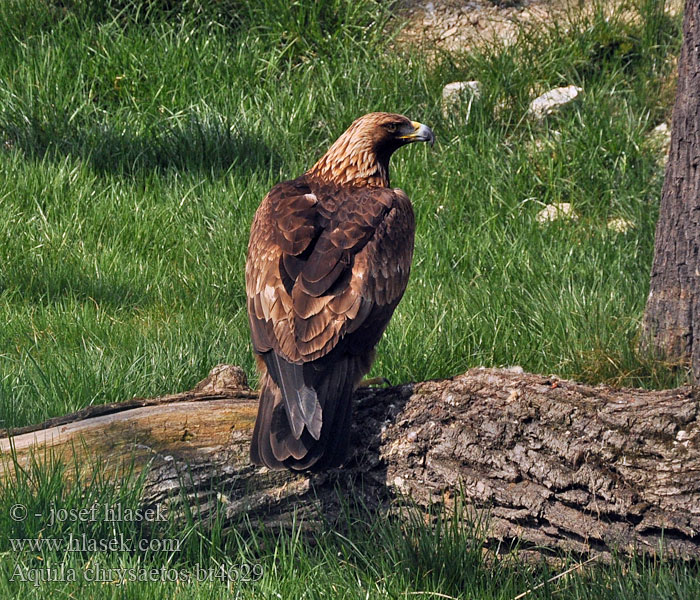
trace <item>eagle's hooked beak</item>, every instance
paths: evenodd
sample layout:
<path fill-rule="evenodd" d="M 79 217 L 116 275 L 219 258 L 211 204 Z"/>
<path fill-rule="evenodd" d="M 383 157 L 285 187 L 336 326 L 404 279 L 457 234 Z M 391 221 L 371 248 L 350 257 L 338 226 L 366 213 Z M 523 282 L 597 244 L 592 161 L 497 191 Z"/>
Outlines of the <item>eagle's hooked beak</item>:
<path fill-rule="evenodd" d="M 433 131 L 428 126 L 412 120 L 413 131 L 405 135 L 400 136 L 399 139 L 403 139 L 410 143 L 411 142 L 429 142 L 432 148 L 435 141 L 435 137 Z"/>

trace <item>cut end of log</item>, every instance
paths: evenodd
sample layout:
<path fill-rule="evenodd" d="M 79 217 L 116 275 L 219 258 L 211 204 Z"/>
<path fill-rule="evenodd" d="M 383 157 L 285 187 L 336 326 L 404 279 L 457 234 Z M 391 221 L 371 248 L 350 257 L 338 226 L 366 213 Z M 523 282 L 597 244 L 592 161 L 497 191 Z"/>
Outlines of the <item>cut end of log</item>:
<path fill-rule="evenodd" d="M 232 365 L 220 364 L 212 368 L 208 376 L 194 387 L 193 392 L 208 393 L 214 393 L 223 392 L 227 390 L 234 390 L 249 389 L 247 375 L 241 367 Z"/>

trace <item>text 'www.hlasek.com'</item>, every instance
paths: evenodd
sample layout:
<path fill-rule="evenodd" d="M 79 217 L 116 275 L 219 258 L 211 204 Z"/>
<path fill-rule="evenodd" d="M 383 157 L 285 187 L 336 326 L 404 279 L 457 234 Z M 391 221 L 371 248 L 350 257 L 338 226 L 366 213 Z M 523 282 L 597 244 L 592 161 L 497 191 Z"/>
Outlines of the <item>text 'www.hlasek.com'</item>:
<path fill-rule="evenodd" d="M 166 529 L 169 518 L 161 505 L 145 508 L 126 507 L 119 503 L 95 503 L 87 507 L 66 509 L 52 504 L 46 511 L 31 511 L 24 504 L 16 504 L 10 507 L 10 518 L 18 524 L 37 519 L 40 533 L 31 537 L 8 537 L 9 547 L 15 560 L 10 572 L 10 582 L 29 582 L 35 586 L 50 582 L 67 582 L 81 580 L 88 582 L 119 584 L 134 582 L 168 582 L 191 583 L 220 582 L 230 586 L 238 582 L 257 581 L 263 577 L 263 567 L 260 563 L 217 561 L 207 564 L 185 562 L 181 564 L 172 558 L 182 551 L 186 533 L 182 537 L 158 535 L 158 529 Z M 156 567 L 153 560 L 125 566 L 123 561 L 110 560 L 110 555 L 116 553 L 129 556 L 161 557 Z M 86 557 L 85 562 L 78 565 L 64 559 L 67 553 L 75 553 Z"/>

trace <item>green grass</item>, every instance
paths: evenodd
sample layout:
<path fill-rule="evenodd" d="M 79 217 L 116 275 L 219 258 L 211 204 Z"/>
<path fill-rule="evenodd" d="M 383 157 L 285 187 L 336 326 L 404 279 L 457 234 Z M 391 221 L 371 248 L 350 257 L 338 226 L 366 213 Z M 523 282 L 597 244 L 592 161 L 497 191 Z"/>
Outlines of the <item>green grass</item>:
<path fill-rule="evenodd" d="M 375 371 L 396 382 L 452 375 L 477 365 L 522 365 L 525 369 L 587 380 L 654 387 L 675 384 L 679 376 L 636 353 L 636 338 L 647 289 L 662 169 L 646 135 L 669 111 L 669 60 L 678 47 L 678 25 L 645 4 L 637 25 L 597 16 L 526 36 L 519 45 L 427 61 L 420 56 L 387 51 L 382 5 L 338 2 L 339 18 L 308 3 L 204 3 L 117 3 L 98 10 L 94 3 L 76 2 L 66 6 L 40 1 L 2 3 L 0 75 L 0 262 L 0 419 L 15 427 L 96 403 L 175 391 L 192 385 L 219 361 L 239 364 L 254 375 L 244 306 L 243 271 L 248 230 L 256 205 L 274 182 L 301 174 L 358 114 L 377 109 L 400 111 L 432 125 L 440 140 L 434 150 L 410 147 L 394 156 L 393 183 L 406 189 L 417 207 L 418 231 L 413 273 L 407 292 L 379 349 Z M 537 125 L 523 116 L 535 92 L 571 82 L 586 90 L 576 106 Z M 468 77 L 482 80 L 485 99 L 474 104 L 466 124 L 464 111 L 444 120 L 438 104 L 443 83 Z M 570 201 L 581 218 L 575 223 L 540 227 L 533 218 L 545 202 Z M 610 233 L 605 222 L 619 215 L 635 222 L 628 234 Z"/>
<path fill-rule="evenodd" d="M 285 530 L 275 532 L 240 522 L 234 530 L 224 527 L 223 510 L 216 511 L 206 523 L 188 514 L 183 521 L 108 522 L 101 518 L 70 522 L 51 521 L 50 515 L 98 506 L 100 516 L 106 504 L 110 510 L 137 510 L 142 483 L 127 472 L 122 474 L 123 485 L 117 493 L 103 475 L 84 476 L 73 487 L 66 484 L 66 476 L 75 473 L 72 468 L 38 466 L 37 462 L 25 470 L 17 470 L 18 482 L 0 484 L 0 595 L 4 598 L 42 599 L 47 597 L 105 599 L 177 599 L 342 598 L 362 600 L 368 598 L 407 599 L 416 597 L 509 600 L 530 589 L 529 599 L 562 598 L 600 600 L 692 600 L 700 595 L 700 576 L 697 565 L 648 559 L 614 559 L 611 564 L 587 564 L 569 575 L 549 581 L 578 563 L 572 560 L 555 567 L 517 562 L 511 556 L 500 557 L 484 547 L 479 534 L 483 524 L 469 522 L 459 504 L 451 516 L 436 511 L 429 526 L 420 513 L 401 519 L 381 519 L 363 506 L 347 504 L 341 525 L 309 533 L 298 520 Z M 117 540 L 119 550 L 86 552 L 77 546 L 92 540 Z M 18 522 L 10 517 L 13 505 L 26 507 L 28 518 Z M 43 540 L 41 548 L 18 547 L 22 540 Z M 123 545 L 143 544 L 146 550 L 126 549 Z M 58 540 L 60 549 L 50 548 Z"/>
<path fill-rule="evenodd" d="M 453 375 L 476 365 L 511 365 L 591 382 L 662 387 L 683 382 L 684 375 L 637 352 L 639 324 L 646 299 L 663 170 L 650 130 L 668 117 L 673 97 L 672 64 L 679 47 L 679 19 L 666 17 L 659 2 L 641 0 L 632 21 L 599 12 L 525 34 L 517 45 L 427 58 L 414 51 L 396 49 L 387 32 L 387 4 L 370 1 L 284 2 L 280 0 L 168 1 L 4 0 L 0 5 L 0 337 L 0 426 L 22 426 L 92 404 L 188 389 L 219 362 L 239 364 L 254 378 L 244 301 L 243 272 L 249 226 L 258 203 L 273 184 L 306 170 L 355 117 L 375 109 L 401 112 L 432 126 L 439 140 L 434 149 L 409 146 L 392 160 L 392 184 L 404 188 L 415 203 L 418 225 L 413 271 L 407 291 L 379 348 L 374 372 L 397 382 Z M 246 560 L 264 565 L 264 578 L 228 592 L 222 583 L 193 586 L 33 585 L 0 582 L 0 595 L 114 598 L 340 597 L 333 589 L 350 589 L 346 597 L 413 598 L 412 592 L 431 591 L 462 598 L 510 598 L 549 576 L 546 570 L 485 565 L 470 533 L 461 531 L 416 547 L 428 529 L 405 536 L 394 524 L 363 517 L 343 536 L 329 531 L 313 544 L 301 537 L 242 538 L 189 524 L 188 550 L 171 557 L 174 565 Z M 697 597 L 697 574 L 687 567 L 639 561 L 594 570 L 533 593 L 532 598 L 644 598 Z M 14 500 L 30 504 L 56 497 L 78 508 L 86 499 L 69 495 L 56 475 L 50 481 L 0 489 L 0 530 L 23 538 L 38 535 L 42 528 L 21 532 L 5 517 Z M 585 88 L 581 100 L 538 125 L 524 115 L 532 98 L 549 88 L 572 83 Z M 444 119 L 439 96 L 446 82 L 471 79 L 482 81 L 482 99 Z M 580 219 L 541 226 L 534 219 L 543 204 L 570 201 Z M 120 554 L 104 557 L 111 565 L 161 565 L 162 557 Z M 605 223 L 616 216 L 631 220 L 635 227 L 623 235 L 610 231 Z M 45 556 L 83 569 L 89 556 Z M 93 485 L 90 494 L 117 494 L 107 486 Z M 133 530 L 134 537 L 147 538 L 152 533 Z"/>

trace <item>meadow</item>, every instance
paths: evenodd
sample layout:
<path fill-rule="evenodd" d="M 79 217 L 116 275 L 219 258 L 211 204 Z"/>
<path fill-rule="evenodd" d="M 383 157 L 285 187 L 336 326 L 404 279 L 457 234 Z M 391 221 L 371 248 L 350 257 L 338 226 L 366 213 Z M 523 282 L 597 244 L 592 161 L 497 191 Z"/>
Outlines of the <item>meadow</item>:
<path fill-rule="evenodd" d="M 189 389 L 217 363 L 240 364 L 256 383 L 245 309 L 244 268 L 249 226 L 258 203 L 273 184 L 304 172 L 357 116 L 377 109 L 399 112 L 431 126 L 438 140 L 434 148 L 408 146 L 392 158 L 392 185 L 403 188 L 413 200 L 417 217 L 416 249 L 409 287 L 381 344 L 372 373 L 395 383 L 454 375 L 474 366 L 510 366 L 586 381 L 655 388 L 683 383 L 685 374 L 638 351 L 639 326 L 646 298 L 663 171 L 662 151 L 651 130 L 669 119 L 674 93 L 674 63 L 680 46 L 680 18 L 668 16 L 661 1 L 641 0 L 611 14 L 601 9 L 522 34 L 517 44 L 432 56 L 396 43 L 390 3 L 369 1 L 190 0 L 4 0 L 0 5 L 0 347 L 0 427 L 19 427 L 94 404 Z M 440 530 L 381 521 L 353 506 L 344 531 L 325 531 L 311 541 L 300 533 L 257 531 L 253 523 L 245 536 L 220 524 L 167 524 L 157 531 L 122 523 L 124 536 L 139 540 L 174 538 L 185 540 L 178 552 L 89 553 L 46 548 L 33 552 L 13 548 L 9 538 L 65 537 L 84 533 L 83 523 L 49 530 L 39 520 L 12 521 L 8 510 L 18 502 L 43 515 L 52 505 L 76 509 L 97 501 L 138 505 L 138 480 L 116 490 L 97 474 L 81 488 L 67 486 L 61 470 L 35 468 L 0 488 L 0 597 L 181 598 L 512 598 L 551 576 L 548 567 L 486 561 L 474 532 L 447 518 Z M 700 595 L 696 566 L 637 560 L 592 569 L 533 591 L 528 598 L 694 598 Z M 10 581 L 14 568 L 64 564 L 81 572 L 99 560 L 111 568 L 259 564 L 264 574 L 260 580 L 175 583 L 53 582 Z M 579 85 L 584 91 L 577 103 L 539 123 L 526 116 L 528 104 L 537 94 L 560 85 Z M 446 82 L 476 79 L 484 92 L 471 108 L 443 116 L 439 98 Z M 571 202 L 579 219 L 538 224 L 536 213 L 551 202 Z M 606 224 L 621 217 L 633 226 L 619 233 Z M 88 538 L 116 534 L 93 522 Z"/>

